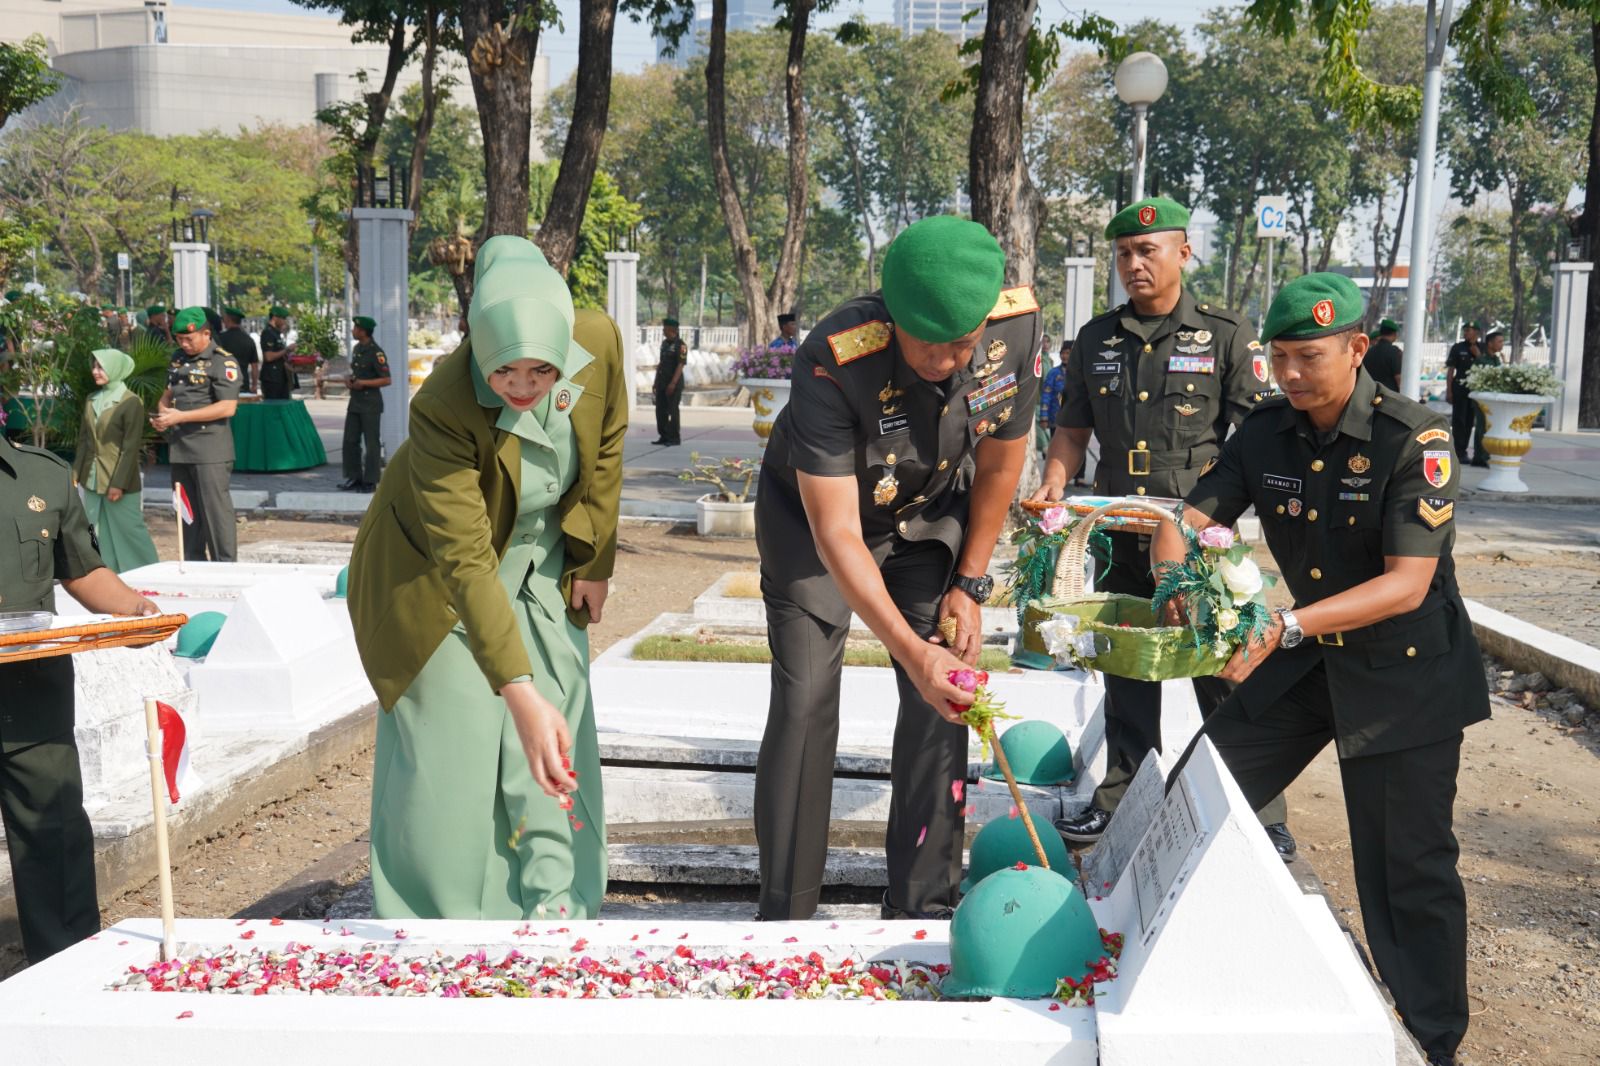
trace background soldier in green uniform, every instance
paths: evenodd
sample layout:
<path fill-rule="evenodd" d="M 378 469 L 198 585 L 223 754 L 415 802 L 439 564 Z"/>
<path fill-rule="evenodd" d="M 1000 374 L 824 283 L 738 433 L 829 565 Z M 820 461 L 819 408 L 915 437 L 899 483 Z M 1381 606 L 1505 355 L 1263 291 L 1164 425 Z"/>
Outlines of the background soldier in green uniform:
<path fill-rule="evenodd" d="M 216 346 L 234 357 L 241 370 L 241 379 L 246 391 L 254 392 L 258 391 L 257 370 L 259 358 L 254 339 L 243 328 L 244 314 L 241 309 L 229 306 L 222 309 L 221 316 L 224 328 L 215 338 Z"/>
<path fill-rule="evenodd" d="M 652 443 L 656 445 L 676 446 L 681 444 L 680 409 L 688 351 L 687 345 L 678 335 L 679 322 L 674 318 L 669 317 L 662 320 L 664 337 L 660 349 L 660 355 L 653 390 L 659 438 Z"/>
<path fill-rule="evenodd" d="M 260 344 L 262 361 L 259 373 L 260 391 L 263 399 L 291 399 L 296 376 L 288 362 L 289 349 L 284 335 L 287 328 L 287 309 L 280 305 L 270 307 L 268 323 L 261 331 Z"/>
<path fill-rule="evenodd" d="M 0 811 L 3 815 L 22 939 L 28 959 L 34 964 L 99 930 L 92 829 L 83 807 L 83 788 L 74 732 L 74 670 L 68 657 L 0 664 Z M 0 612 L 53 611 L 53 585 L 58 578 L 66 591 L 92 612 L 122 615 L 154 615 L 158 610 L 103 565 L 67 463 L 48 451 L 12 444 L 0 435 Z"/>
<path fill-rule="evenodd" d="M 1266 355 L 1249 326 L 1236 313 L 1198 302 L 1183 287 L 1183 269 L 1192 254 L 1186 238 L 1189 210 L 1168 198 L 1154 197 L 1130 205 L 1111 219 L 1105 235 L 1116 243 L 1116 265 L 1130 302 L 1090 321 L 1081 330 L 1066 363 L 1065 388 L 1036 501 L 1061 499 L 1068 476 L 1080 470 L 1092 433 L 1101 449 L 1092 492 L 1099 495 L 1181 497 L 1192 487 L 1202 468 L 1217 456 L 1224 437 L 1270 390 Z M 1085 813 L 1058 821 L 1057 829 L 1070 841 L 1084 843 L 1099 839 L 1148 750 L 1161 748 L 1161 685 L 1106 675 L 1107 773 Z M 1149 598 L 1155 590 L 1148 570 L 1148 537 L 1112 531 L 1109 569 L 1096 584 L 1101 590 Z M 1277 850 L 1288 862 L 1296 848 L 1286 825 L 1286 808 L 1280 797 L 1260 813 Z M 1207 713 L 1227 695 L 1228 686 L 1209 677 L 1193 682 L 1202 712 Z"/>
<path fill-rule="evenodd" d="M 793 397 L 778 417 L 763 462 L 756 511 L 763 591 L 773 663 L 769 714 L 758 760 L 755 811 L 761 875 L 760 916 L 777 920 L 810 918 L 817 906 L 827 850 L 843 655 L 853 609 L 893 655 L 900 699 L 891 770 L 893 793 L 886 842 L 889 882 L 884 917 L 946 916 L 955 903 L 963 856 L 963 807 L 951 799 L 951 782 L 966 775 L 969 730 L 958 719 L 969 699 L 948 682 L 948 672 L 976 661 L 982 642 L 980 607 L 993 587 L 986 568 L 1017 488 L 1037 404 L 1040 315 L 1028 288 L 1001 291 L 1005 256 L 982 225 L 939 215 L 904 229 L 885 254 L 882 291 L 851 300 L 822 319 L 794 355 Z M 950 649 L 933 642 L 944 618 L 956 621 Z"/>
<path fill-rule="evenodd" d="M 195 522 L 182 528 L 184 558 L 222 562 L 236 559 L 236 527 L 229 486 L 235 456 L 230 420 L 235 412 L 243 378 L 237 360 L 215 347 L 202 308 L 188 308 L 179 313 L 173 325 L 179 349 L 170 363 L 168 384 L 151 424 L 167 438 L 173 483 L 183 485 L 196 517 Z"/>
<path fill-rule="evenodd" d="M 372 333 L 376 326 L 375 320 L 367 316 L 356 316 L 353 320 L 353 332 L 357 343 L 352 354 L 348 387 L 350 391 L 343 440 L 343 472 L 346 480 L 338 486 L 341 490 L 372 492 L 380 475 L 380 428 L 383 405 L 382 389 L 392 382 L 386 354 L 373 340 Z"/>
<path fill-rule="evenodd" d="M 1372 338 L 1372 343 L 1362 364 L 1363 368 L 1375 382 L 1389 388 L 1399 391 L 1402 366 L 1402 351 L 1395 342 L 1400 332 L 1399 324 L 1388 318 L 1383 318 Z"/>
<path fill-rule="evenodd" d="M 1463 325 L 1462 339 L 1451 346 L 1446 355 L 1446 397 L 1452 408 L 1451 426 L 1457 457 L 1464 463 L 1468 461 L 1475 421 L 1476 406 L 1470 401 L 1470 391 L 1465 384 L 1466 375 L 1475 367 L 1482 352 L 1479 342 L 1480 329 L 1476 321 Z"/>
<path fill-rule="evenodd" d="M 146 308 L 146 323 L 144 329 L 144 335 L 148 338 L 164 344 L 173 344 L 173 339 L 169 326 L 167 308 L 163 305 L 153 305 Z"/>
<path fill-rule="evenodd" d="M 1187 497 L 1189 525 L 1231 524 L 1252 504 L 1296 606 L 1280 611 L 1261 641 L 1237 652 L 1222 674 L 1239 686 L 1205 726 L 1249 803 L 1260 803 L 1287 787 L 1331 739 L 1337 746 L 1367 946 L 1405 1024 L 1434 1063 L 1451 1064 L 1468 1024 L 1465 897 L 1458 873 L 1452 813 L 1463 727 L 1489 717 L 1488 695 L 1477 642 L 1455 580 L 1451 554 L 1457 475 L 1444 418 L 1357 372 L 1369 343 L 1356 327 L 1362 316 L 1360 291 L 1341 274 L 1313 274 L 1291 281 L 1274 300 L 1265 324 L 1276 381 L 1286 394 L 1258 406 Z M 1181 538 L 1167 525 L 1155 542 L 1157 564 L 1183 556 Z"/>

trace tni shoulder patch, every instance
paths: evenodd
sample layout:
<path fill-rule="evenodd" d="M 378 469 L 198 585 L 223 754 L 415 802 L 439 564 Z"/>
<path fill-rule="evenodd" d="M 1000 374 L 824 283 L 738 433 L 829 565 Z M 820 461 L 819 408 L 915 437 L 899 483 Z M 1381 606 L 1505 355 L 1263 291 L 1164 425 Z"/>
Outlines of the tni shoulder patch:
<path fill-rule="evenodd" d="M 1026 313 L 1038 311 L 1039 307 L 1030 286 L 1020 286 L 1001 291 L 995 307 L 988 317 L 992 320 L 1008 318 Z"/>
<path fill-rule="evenodd" d="M 854 360 L 883 350 L 889 345 L 892 333 L 888 323 L 874 320 L 866 322 L 829 336 L 828 342 L 838 365 L 843 366 Z"/>
<path fill-rule="evenodd" d="M 1450 441 L 1450 434 L 1445 429 L 1435 427 L 1425 430 L 1415 438 L 1418 443 L 1426 444 L 1436 441 Z"/>
<path fill-rule="evenodd" d="M 1418 504 L 1418 514 L 1422 521 L 1431 529 L 1436 530 L 1453 518 L 1454 501 L 1444 498 L 1419 497 Z"/>

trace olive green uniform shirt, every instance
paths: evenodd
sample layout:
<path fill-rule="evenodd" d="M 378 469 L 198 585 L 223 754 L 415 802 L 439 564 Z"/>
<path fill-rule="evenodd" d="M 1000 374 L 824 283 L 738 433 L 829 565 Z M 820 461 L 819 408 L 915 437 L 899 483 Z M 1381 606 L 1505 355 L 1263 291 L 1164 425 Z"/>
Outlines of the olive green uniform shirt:
<path fill-rule="evenodd" d="M 372 339 L 357 344 L 351 355 L 351 380 L 374 380 L 392 377 L 385 352 Z M 349 400 L 349 410 L 365 412 L 380 412 L 384 409 L 382 388 L 351 389 Z"/>
<path fill-rule="evenodd" d="M 104 565 L 67 463 L 50 452 L 11 443 L 0 437 L 0 612 L 53 611 L 52 586 L 57 579 L 77 580 Z"/>
<path fill-rule="evenodd" d="M 1267 355 L 1251 327 L 1237 313 L 1197 302 L 1186 289 L 1175 308 L 1163 321 L 1143 322 L 1128 303 L 1091 320 L 1081 329 L 1066 363 L 1066 385 L 1055 425 L 1067 428 L 1091 428 L 1101 447 L 1094 487 L 1096 494 L 1181 497 L 1192 487 L 1200 469 L 1217 454 L 1230 426 L 1239 424 L 1254 406 L 1271 393 Z"/>
<path fill-rule="evenodd" d="M 660 346 L 658 366 L 653 386 L 657 392 L 665 394 L 672 382 L 673 377 L 680 367 L 686 367 L 688 352 L 687 343 L 680 337 L 664 338 Z M 684 377 L 680 377 L 675 391 L 681 391 L 685 383 Z"/>
<path fill-rule="evenodd" d="M 1355 631 L 1307 639 L 1298 648 L 1275 650 L 1237 690 L 1237 696 L 1252 719 L 1266 711 L 1319 661 L 1325 663 L 1334 712 L 1336 739 L 1341 757 L 1384 753 L 1437 742 L 1488 716 L 1488 697 L 1479 650 L 1453 574 L 1453 511 L 1459 479 L 1446 418 L 1360 374 L 1338 426 L 1322 435 L 1282 396 L 1262 402 L 1223 447 L 1218 462 L 1203 475 L 1185 501 L 1220 524 L 1231 525 L 1252 505 L 1261 522 L 1263 536 L 1298 607 L 1314 603 L 1382 575 L 1388 555 L 1439 560 L 1424 602 L 1417 609 Z"/>
<path fill-rule="evenodd" d="M 168 384 L 172 394 L 172 406 L 181 411 L 197 410 L 218 401 L 237 400 L 243 385 L 242 374 L 237 360 L 212 344 L 196 356 L 190 357 L 180 350 L 176 351 L 169 366 Z M 232 462 L 235 456 L 230 419 L 224 418 L 206 422 L 178 424 L 165 431 L 171 462 L 194 464 Z"/>
<path fill-rule="evenodd" d="M 797 473 L 856 478 L 864 543 L 881 564 L 903 542 L 939 541 L 949 549 L 953 563 L 964 541 L 977 444 L 987 436 L 1008 441 L 1029 435 L 1038 408 L 1040 317 L 1032 293 L 1026 287 L 1004 291 L 968 366 L 940 384 L 918 378 L 903 359 L 880 292 L 850 300 L 822 319 L 794 355 L 790 401 L 779 414 L 763 460 L 763 475 L 757 501 L 758 540 L 766 571 L 774 576 L 782 594 L 822 620 L 843 625 L 850 613 L 819 556 L 799 494 Z"/>

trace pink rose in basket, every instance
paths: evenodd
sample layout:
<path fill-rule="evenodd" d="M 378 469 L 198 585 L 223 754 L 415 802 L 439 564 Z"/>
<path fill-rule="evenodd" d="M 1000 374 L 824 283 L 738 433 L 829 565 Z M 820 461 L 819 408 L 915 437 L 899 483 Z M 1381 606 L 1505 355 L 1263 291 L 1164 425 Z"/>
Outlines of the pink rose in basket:
<path fill-rule="evenodd" d="M 1234 533 L 1229 527 L 1217 525 L 1205 528 L 1198 533 L 1198 541 L 1203 548 L 1224 551 L 1231 549 L 1234 543 Z"/>
<path fill-rule="evenodd" d="M 1070 523 L 1071 513 L 1066 506 L 1056 506 L 1045 511 L 1039 518 L 1039 526 L 1040 532 L 1046 535 L 1054 535 L 1064 530 Z"/>

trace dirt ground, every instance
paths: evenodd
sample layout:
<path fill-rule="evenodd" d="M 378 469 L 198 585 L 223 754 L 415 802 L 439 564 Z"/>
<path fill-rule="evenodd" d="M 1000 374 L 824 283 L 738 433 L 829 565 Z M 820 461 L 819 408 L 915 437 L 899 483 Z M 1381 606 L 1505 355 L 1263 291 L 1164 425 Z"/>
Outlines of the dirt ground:
<path fill-rule="evenodd" d="M 1462 1059 L 1473 1066 L 1538 1062 L 1547 1066 L 1576 1066 L 1600 1061 L 1600 734 L 1496 698 L 1493 719 L 1467 731 L 1457 806 L 1457 827 L 1469 904 L 1469 980 L 1474 1016 Z M 180 915 L 226 915 L 244 908 L 340 846 L 364 839 L 371 767 L 365 754 L 293 797 L 258 810 L 235 827 L 178 858 L 177 896 Z M 666 611 L 688 611 L 692 599 L 728 569 L 752 569 L 757 555 L 752 542 L 708 541 L 666 526 L 630 523 L 624 525 L 617 572 L 604 621 L 591 635 L 594 655 Z M 1562 555 L 1523 559 L 1469 558 L 1460 559 L 1461 583 L 1468 595 L 1591 643 L 1600 643 L 1600 558 Z M 1336 760 L 1330 750 L 1290 790 L 1291 824 L 1342 916 L 1359 935 L 1361 930 Z M 268 521 L 241 528 L 241 540 L 353 540 L 354 524 Z M 155 911 L 154 884 L 104 904 L 105 921 Z M 171 532 L 156 538 L 164 553 L 171 553 Z"/>

